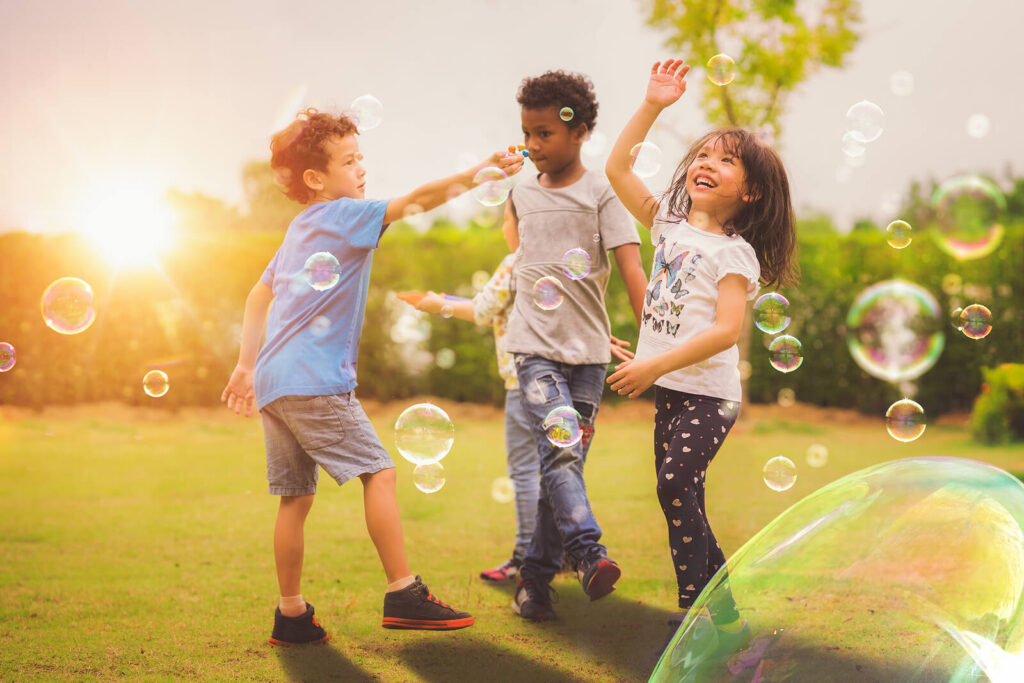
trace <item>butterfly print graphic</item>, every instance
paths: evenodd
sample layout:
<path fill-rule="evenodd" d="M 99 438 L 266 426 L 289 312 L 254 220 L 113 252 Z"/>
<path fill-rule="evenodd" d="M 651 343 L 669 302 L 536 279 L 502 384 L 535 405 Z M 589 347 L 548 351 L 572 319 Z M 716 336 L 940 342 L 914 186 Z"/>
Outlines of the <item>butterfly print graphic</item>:
<path fill-rule="evenodd" d="M 690 292 L 687 290 L 682 288 L 683 280 L 682 278 L 678 278 L 673 284 L 669 291 L 675 295 L 674 298 L 677 299 L 688 294 Z"/>

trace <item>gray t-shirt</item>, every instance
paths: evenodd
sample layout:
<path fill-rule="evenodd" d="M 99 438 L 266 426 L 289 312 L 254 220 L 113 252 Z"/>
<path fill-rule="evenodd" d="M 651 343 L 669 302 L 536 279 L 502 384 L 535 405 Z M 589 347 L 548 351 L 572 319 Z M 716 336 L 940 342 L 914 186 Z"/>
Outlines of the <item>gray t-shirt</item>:
<path fill-rule="evenodd" d="M 520 247 L 514 273 L 515 299 L 509 320 L 507 349 L 511 352 L 537 355 L 550 360 L 575 365 L 608 363 L 611 359 L 609 344 L 610 328 L 604 298 L 611 267 L 608 252 L 622 245 L 641 242 L 633 220 L 614 194 L 606 177 L 588 170 L 570 187 L 543 188 L 533 175 L 515 186 L 509 199 L 517 216 Z M 588 260 L 578 252 L 572 254 L 574 268 L 567 267 L 564 256 L 572 250 L 583 250 L 589 258 L 589 272 L 579 280 L 566 274 L 579 275 L 583 269 L 578 266 Z"/>

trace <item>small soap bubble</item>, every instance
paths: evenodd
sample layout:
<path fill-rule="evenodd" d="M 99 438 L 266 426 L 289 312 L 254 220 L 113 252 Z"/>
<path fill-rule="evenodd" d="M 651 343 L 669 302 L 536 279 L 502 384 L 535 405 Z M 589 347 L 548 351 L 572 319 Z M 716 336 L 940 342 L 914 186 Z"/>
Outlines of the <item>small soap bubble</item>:
<path fill-rule="evenodd" d="M 790 335 L 782 335 L 773 339 L 769 347 L 769 359 L 773 368 L 784 373 L 792 372 L 800 367 L 803 361 L 802 352 L 802 344 L 798 339 Z"/>
<path fill-rule="evenodd" d="M 454 314 L 454 307 L 451 303 L 446 303 L 441 306 L 440 312 L 441 317 L 446 319 L 451 318 Z"/>
<path fill-rule="evenodd" d="M 482 291 L 490 279 L 490 274 L 483 270 L 478 270 L 473 273 L 471 280 L 472 286 L 477 291 Z"/>
<path fill-rule="evenodd" d="M 965 322 L 966 322 L 963 315 L 964 310 L 963 307 L 955 307 L 950 314 L 950 322 L 955 330 L 962 332 Z"/>
<path fill-rule="evenodd" d="M 442 348 L 437 351 L 435 355 L 435 362 L 438 367 L 442 369 L 449 369 L 454 366 L 456 359 L 456 354 L 451 348 Z"/>
<path fill-rule="evenodd" d="M 708 80 L 714 84 L 720 86 L 724 86 L 732 82 L 736 75 L 736 65 L 734 60 L 729 56 L 725 54 L 717 54 L 708 60 L 706 67 Z"/>
<path fill-rule="evenodd" d="M 851 106 L 846 113 L 848 131 L 854 134 L 854 136 L 862 142 L 870 143 L 876 140 L 882 135 L 885 116 L 881 108 L 876 104 L 865 99 Z"/>
<path fill-rule="evenodd" d="M 496 502 L 504 504 L 510 503 L 514 499 L 515 491 L 513 480 L 506 476 L 496 478 L 492 483 L 491 490 L 491 496 Z"/>
<path fill-rule="evenodd" d="M 564 300 L 564 296 L 561 283 L 558 279 L 552 276 L 545 276 L 537 280 L 533 287 L 533 298 L 535 305 L 543 310 L 552 310 L 560 306 Z"/>
<path fill-rule="evenodd" d="M 592 237 L 592 240 L 595 244 L 600 242 L 601 241 L 601 237 L 599 233 L 595 233 Z"/>
<path fill-rule="evenodd" d="M 490 166 L 482 169 L 476 173 L 473 179 L 473 185 L 472 194 L 477 201 L 484 206 L 492 207 L 497 206 L 505 202 L 511 189 L 511 183 L 506 173 L 498 167 Z"/>
<path fill-rule="evenodd" d="M 842 151 L 847 159 L 862 157 L 866 150 L 865 143 L 853 131 L 848 131 L 842 136 L 841 147 Z"/>
<path fill-rule="evenodd" d="M 908 246 L 912 241 L 912 236 L 913 230 L 910 224 L 902 220 L 896 220 L 889 223 L 886 229 L 887 241 L 890 246 L 897 249 L 902 249 Z"/>
<path fill-rule="evenodd" d="M 574 110 L 570 107 L 567 106 L 560 109 L 559 114 L 560 119 L 565 122 L 571 121 L 574 117 Z"/>
<path fill-rule="evenodd" d="M 67 335 L 80 333 L 89 328 L 95 319 L 95 311 L 93 305 L 93 292 L 91 286 L 83 280 L 72 277 L 65 277 L 56 280 L 47 287 L 42 296 L 41 304 L 44 321 L 50 328 L 59 333 Z"/>
<path fill-rule="evenodd" d="M 948 295 L 953 296 L 960 294 L 962 287 L 962 277 L 955 273 L 949 273 L 943 277 L 941 286 L 944 293 Z"/>
<path fill-rule="evenodd" d="M 630 156 L 632 160 L 631 164 L 633 172 L 640 178 L 647 178 L 656 175 L 661 169 L 662 150 L 652 142 L 640 142 L 633 146 L 630 151 Z"/>
<path fill-rule="evenodd" d="M 608 143 L 607 137 L 600 130 L 595 130 L 590 132 L 581 147 L 581 153 L 589 157 L 599 157 L 605 153 Z"/>
<path fill-rule="evenodd" d="M 579 423 L 580 415 L 575 409 L 569 406 L 559 406 L 550 411 L 541 425 L 545 431 L 550 442 L 557 447 L 569 447 L 579 442 L 582 436 Z"/>
<path fill-rule="evenodd" d="M 788 299 L 778 292 L 770 292 L 759 297 L 755 302 L 753 309 L 754 322 L 758 329 L 768 334 L 777 334 L 783 331 L 789 324 L 791 319 L 788 315 L 788 309 L 789 303 Z"/>
<path fill-rule="evenodd" d="M 330 319 L 323 315 L 320 315 L 313 318 L 309 325 L 309 330 L 311 335 L 316 338 L 321 338 L 326 335 L 330 328 Z"/>
<path fill-rule="evenodd" d="M 797 478 L 796 468 L 794 463 L 790 459 L 783 456 L 776 456 L 766 462 L 762 470 L 763 480 L 766 486 L 775 491 L 779 492 L 788 490 L 794 485 Z"/>
<path fill-rule="evenodd" d="M 985 137 L 988 133 L 990 129 L 990 120 L 985 114 L 974 114 L 967 118 L 966 127 L 966 131 L 969 137 L 979 139 Z"/>
<path fill-rule="evenodd" d="M 151 370 L 144 375 L 143 380 L 143 387 L 146 394 L 151 397 L 158 398 L 167 394 L 169 390 L 169 379 L 167 374 L 159 370 Z"/>
<path fill-rule="evenodd" d="M 926 418 L 925 413 L 921 405 L 910 399 L 903 399 L 892 404 L 886 412 L 886 428 L 889 434 L 895 439 L 902 442 L 912 442 L 921 436 L 926 428 Z"/>
<path fill-rule="evenodd" d="M 824 467 L 827 463 L 828 457 L 828 449 L 824 445 L 818 444 L 813 444 L 806 450 L 806 461 L 809 466 L 816 468 Z"/>
<path fill-rule="evenodd" d="M 358 129 L 360 133 L 368 131 L 376 128 L 382 123 L 383 107 L 382 103 L 375 97 L 369 94 L 365 94 L 353 100 L 350 107 L 357 122 Z"/>
<path fill-rule="evenodd" d="M 977 340 L 985 337 L 992 331 L 992 313 L 986 306 L 979 304 L 973 304 L 964 308 L 960 314 L 960 331 L 969 338 Z"/>
<path fill-rule="evenodd" d="M 913 76 L 910 72 L 903 70 L 898 70 L 891 75 L 889 82 L 891 92 L 898 96 L 909 96 L 913 91 L 914 83 Z"/>
<path fill-rule="evenodd" d="M 409 407 L 402 412 L 395 423 L 395 445 L 402 457 L 418 466 L 438 462 L 449 453 L 454 441 L 454 427 L 447 413 L 439 407 L 429 403 L 420 403 Z"/>
<path fill-rule="evenodd" d="M 305 282 L 316 291 L 324 291 L 334 287 L 340 280 L 340 267 L 338 259 L 332 254 L 328 252 L 317 252 L 309 257 L 304 264 L 304 272 Z"/>
<path fill-rule="evenodd" d="M 413 481 L 417 489 L 424 493 L 430 494 L 439 491 L 444 485 L 446 480 L 444 467 L 437 461 L 432 463 L 422 464 L 416 466 L 413 471 Z"/>
<path fill-rule="evenodd" d="M 784 388 L 779 390 L 777 397 L 777 401 L 778 405 L 785 408 L 792 407 L 796 402 L 796 398 L 795 391 L 790 388 Z"/>
<path fill-rule="evenodd" d="M 583 279 L 589 274 L 591 261 L 589 253 L 581 248 L 574 248 L 567 251 L 563 256 L 563 272 L 569 279 L 576 280 Z"/>
<path fill-rule="evenodd" d="M 12 369 L 16 363 L 15 347 L 11 344 L 3 341 L 0 345 L 0 372 L 6 372 Z"/>
<path fill-rule="evenodd" d="M 416 203 L 409 203 L 403 210 L 403 219 L 409 219 L 424 213 L 424 208 L 420 205 Z"/>

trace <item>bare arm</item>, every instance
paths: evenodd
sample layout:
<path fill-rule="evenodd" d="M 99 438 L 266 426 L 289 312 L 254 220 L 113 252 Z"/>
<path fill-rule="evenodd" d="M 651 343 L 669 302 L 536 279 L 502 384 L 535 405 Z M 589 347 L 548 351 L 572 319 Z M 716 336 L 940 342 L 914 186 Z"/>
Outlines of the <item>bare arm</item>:
<path fill-rule="evenodd" d="M 518 228 L 518 220 L 510 198 L 506 203 L 504 213 L 504 219 L 502 231 L 507 243 L 510 252 L 514 252 L 519 246 L 520 242 Z"/>
<path fill-rule="evenodd" d="M 475 322 L 473 300 L 458 301 L 446 300 L 443 295 L 430 291 L 426 292 L 410 291 L 398 293 L 398 298 L 422 311 L 433 314 L 441 314 L 443 307 L 447 305 L 451 307 L 451 316 L 470 322 Z"/>
<path fill-rule="evenodd" d="M 625 285 L 629 296 L 630 303 L 639 327 L 643 308 L 645 292 L 647 285 L 647 278 L 643 267 L 638 244 L 624 244 L 613 250 L 619 274 Z"/>
<path fill-rule="evenodd" d="M 246 417 L 250 417 L 255 400 L 254 389 L 254 368 L 261 338 L 265 327 L 268 310 L 274 298 L 271 288 L 261 282 L 257 282 L 247 297 L 243 319 L 241 342 L 238 361 L 229 381 L 222 394 L 221 401 L 226 403 L 228 408 L 239 414 L 244 406 Z"/>

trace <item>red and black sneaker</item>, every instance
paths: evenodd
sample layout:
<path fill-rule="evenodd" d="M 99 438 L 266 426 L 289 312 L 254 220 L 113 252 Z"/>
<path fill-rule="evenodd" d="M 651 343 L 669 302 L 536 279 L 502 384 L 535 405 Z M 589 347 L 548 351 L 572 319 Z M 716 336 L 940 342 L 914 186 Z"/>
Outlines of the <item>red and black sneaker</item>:
<path fill-rule="evenodd" d="M 269 643 L 273 646 L 291 646 L 326 642 L 330 636 L 320 625 L 314 615 L 314 607 L 307 602 L 307 610 L 304 614 L 293 617 L 284 616 L 278 607 L 275 612 L 275 619 L 273 631 Z"/>
<path fill-rule="evenodd" d="M 577 566 L 577 575 L 583 589 L 592 601 L 602 598 L 614 590 L 614 585 L 621 575 L 621 570 L 615 562 L 604 556 L 597 556 L 581 561 Z"/>
<path fill-rule="evenodd" d="M 504 563 L 496 568 L 484 571 L 479 574 L 480 578 L 488 582 L 497 583 L 509 582 L 515 580 L 523 563 L 522 556 L 514 551 L 512 557 Z"/>
<path fill-rule="evenodd" d="M 464 628 L 473 625 L 475 620 L 469 613 L 454 609 L 431 594 L 427 587 L 418 575 L 412 584 L 400 590 L 385 593 L 382 627 L 393 629 L 452 630 Z"/>

